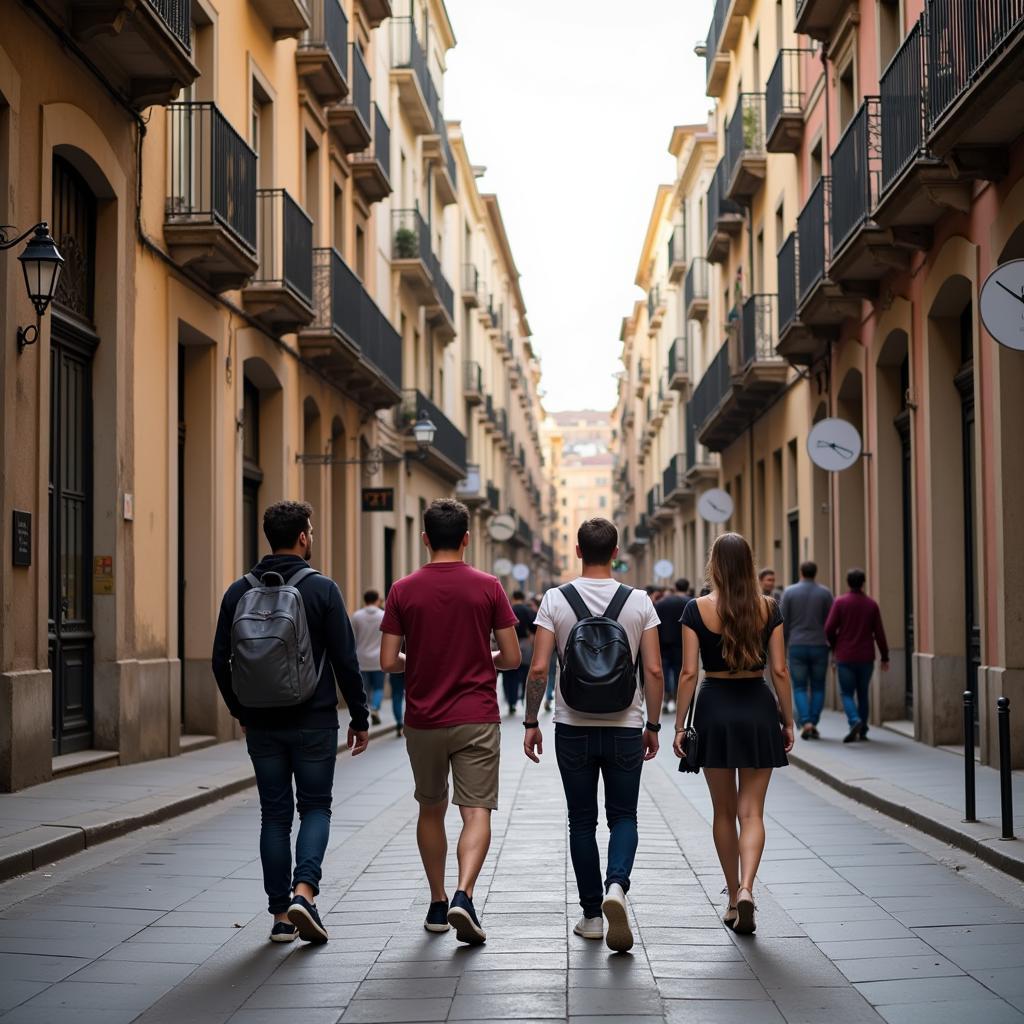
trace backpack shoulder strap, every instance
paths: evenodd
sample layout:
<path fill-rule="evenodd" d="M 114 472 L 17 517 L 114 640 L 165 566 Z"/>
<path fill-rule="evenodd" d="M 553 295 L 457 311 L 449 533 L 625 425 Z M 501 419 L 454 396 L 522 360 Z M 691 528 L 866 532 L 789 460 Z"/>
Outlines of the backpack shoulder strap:
<path fill-rule="evenodd" d="M 251 588 L 259 588 L 261 584 L 260 580 L 251 573 L 245 573 L 243 578 L 246 580 Z"/>
<path fill-rule="evenodd" d="M 578 621 L 584 619 L 592 617 L 592 614 L 580 595 L 572 584 L 565 584 L 558 589 L 563 596 L 576 616 Z"/>
<path fill-rule="evenodd" d="M 298 584 L 310 576 L 319 574 L 315 568 L 307 566 L 300 569 L 289 578 L 286 585 L 295 588 L 299 585 Z"/>
<path fill-rule="evenodd" d="M 614 620 L 617 620 L 633 590 L 628 586 L 621 584 L 620 585 L 604 613 L 604 617 Z"/>

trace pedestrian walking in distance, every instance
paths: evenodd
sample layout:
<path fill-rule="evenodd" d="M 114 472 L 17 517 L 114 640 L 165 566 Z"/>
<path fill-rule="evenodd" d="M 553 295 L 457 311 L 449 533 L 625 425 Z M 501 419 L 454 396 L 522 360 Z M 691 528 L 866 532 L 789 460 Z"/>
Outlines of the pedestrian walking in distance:
<path fill-rule="evenodd" d="M 818 726 L 824 705 L 829 658 L 829 647 L 825 632 L 825 624 L 833 603 L 833 595 L 828 588 L 816 582 L 817 566 L 813 561 L 805 561 L 800 566 L 800 581 L 786 588 L 782 597 L 781 606 L 789 669 L 792 684 L 797 725 L 803 740 L 820 738 Z"/>
<path fill-rule="evenodd" d="M 269 911 L 274 917 L 270 940 L 289 943 L 297 937 L 317 945 L 329 939 L 316 907 L 330 827 L 333 783 L 338 747 L 338 688 L 347 704 L 350 717 L 346 743 L 354 756 L 363 752 L 368 743 L 368 712 L 351 625 L 337 584 L 308 565 L 313 551 L 312 507 L 305 502 L 283 501 L 265 509 L 263 530 L 272 552 L 230 587 L 224 595 L 215 636 L 212 663 L 215 679 L 230 713 L 241 723 L 254 769 L 261 808 L 260 853 Z M 293 872 L 290 837 L 296 805 L 300 819 Z"/>
<path fill-rule="evenodd" d="M 889 651 L 879 606 L 876 601 L 862 591 L 867 580 L 863 570 L 854 567 L 847 574 L 848 592 L 835 600 L 825 624 L 825 633 L 836 664 L 841 696 L 849 727 L 844 743 L 868 739 L 870 681 L 874 672 L 875 648 L 877 644 L 882 672 L 889 670 Z"/>
<path fill-rule="evenodd" d="M 682 654 L 682 643 L 680 626 L 681 614 L 691 599 L 689 595 L 690 584 L 686 578 L 680 578 L 675 582 L 673 591 L 668 593 L 655 603 L 654 607 L 659 618 L 659 630 L 660 652 L 664 678 L 664 713 L 674 712 Z"/>
<path fill-rule="evenodd" d="M 385 671 L 405 674 L 406 703 L 405 735 L 419 809 L 417 840 L 431 895 L 425 926 L 429 932 L 444 932 L 454 926 L 458 940 L 475 946 L 487 940 L 473 905 L 474 887 L 491 843 L 491 813 L 498 805 L 500 719 L 496 688 L 497 672 L 517 669 L 521 651 L 515 628 L 518 621 L 498 580 L 465 564 L 464 553 L 469 541 L 467 508 L 456 500 L 434 500 L 424 515 L 423 540 L 430 554 L 430 562 L 392 586 L 385 605 L 381 659 Z M 458 846 L 459 884 L 449 904 L 445 883 L 447 844 L 445 818 L 449 797 L 449 773 L 452 778 L 452 801 L 459 807 L 463 826 Z M 496 637 L 498 650 L 492 654 L 491 633 Z"/>
<path fill-rule="evenodd" d="M 762 594 L 749 545 L 742 536 L 729 532 L 716 538 L 706 570 L 712 593 L 689 603 L 683 613 L 683 663 L 676 720 L 675 754 L 683 757 L 681 742 L 687 706 L 696 693 L 699 659 L 705 671 L 694 709 L 693 725 L 698 737 L 698 764 L 703 768 L 713 804 L 713 837 L 726 882 L 728 902 L 723 921 L 740 934 L 751 934 L 756 928 L 753 886 L 765 843 L 763 816 L 765 798 L 773 769 L 789 764 L 786 755 L 793 745 L 792 696 L 786 663 L 781 614 L 775 600 Z M 775 694 L 763 675 L 769 666 Z"/>
<path fill-rule="evenodd" d="M 536 610 L 526 602 L 524 591 L 516 590 L 512 593 L 512 608 L 517 620 L 515 628 L 520 647 L 521 657 L 519 668 L 502 673 L 503 688 L 510 717 L 515 715 L 519 701 L 522 697 L 528 668 L 532 654 L 533 637 L 535 626 Z"/>
<path fill-rule="evenodd" d="M 359 667 L 365 689 L 369 697 L 371 722 L 375 725 L 380 725 L 380 710 L 383 702 L 385 675 L 380 666 L 380 652 L 381 642 L 380 623 L 383 617 L 379 592 L 371 589 L 363 594 L 364 606 L 352 614 L 351 622 L 355 637 Z"/>
<path fill-rule="evenodd" d="M 537 616 L 534 654 L 528 677 L 524 749 L 527 757 L 538 763 L 544 747 L 537 717 L 546 687 L 550 657 L 557 650 L 562 670 L 555 693 L 555 753 L 567 801 L 571 858 L 583 913 L 573 932 L 583 938 L 601 940 L 607 918 L 607 946 L 616 951 L 628 951 L 634 943 L 625 900 L 638 844 L 637 810 L 642 764 L 657 755 L 664 684 L 659 649 L 658 616 L 647 592 L 620 585 L 612 576 L 612 563 L 618 552 L 618 531 L 609 520 L 598 518 L 583 523 L 578 530 L 576 554 L 582 561 L 582 573 L 573 583 L 546 592 Z M 607 867 L 603 883 L 596 837 L 598 779 L 603 778 L 609 839 Z M 646 686 L 641 688 L 637 663 L 641 655 Z"/>

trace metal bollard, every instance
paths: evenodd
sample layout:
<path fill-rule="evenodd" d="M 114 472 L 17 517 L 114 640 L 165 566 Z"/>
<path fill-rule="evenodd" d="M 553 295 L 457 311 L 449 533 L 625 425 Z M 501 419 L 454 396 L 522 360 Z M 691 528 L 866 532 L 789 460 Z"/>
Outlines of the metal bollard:
<path fill-rule="evenodd" d="M 1002 830 L 1002 839 L 1007 840 L 1014 839 L 1012 786 L 1010 745 L 1009 697 L 1000 697 L 997 701 L 997 712 L 999 743 L 999 759 Z"/>
<path fill-rule="evenodd" d="M 974 697 L 972 691 L 968 690 L 963 692 L 964 764 L 964 786 L 965 822 L 976 822 L 976 802 L 974 742 Z"/>

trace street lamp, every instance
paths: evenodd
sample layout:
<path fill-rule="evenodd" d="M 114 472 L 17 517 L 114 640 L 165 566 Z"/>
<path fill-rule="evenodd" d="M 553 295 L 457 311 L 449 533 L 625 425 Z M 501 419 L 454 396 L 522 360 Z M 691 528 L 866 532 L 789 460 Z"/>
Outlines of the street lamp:
<path fill-rule="evenodd" d="M 425 452 L 433 443 L 436 433 L 436 426 L 429 418 L 425 412 L 421 411 L 417 420 L 411 429 L 417 445 L 421 452 Z"/>
<path fill-rule="evenodd" d="M 29 345 L 37 341 L 39 320 L 45 312 L 55 293 L 64 260 L 58 250 L 45 222 L 41 222 L 14 238 L 8 239 L 6 235 L 6 226 L 0 226 L 0 251 L 8 250 L 32 234 L 31 238 L 18 258 L 22 265 L 27 291 L 37 315 L 37 324 L 26 327 L 18 327 L 16 335 L 19 355 Z"/>

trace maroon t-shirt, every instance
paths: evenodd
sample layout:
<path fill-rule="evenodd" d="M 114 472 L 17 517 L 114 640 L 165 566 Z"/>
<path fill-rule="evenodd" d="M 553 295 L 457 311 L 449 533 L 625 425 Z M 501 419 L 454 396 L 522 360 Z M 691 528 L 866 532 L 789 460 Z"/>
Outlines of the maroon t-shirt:
<path fill-rule="evenodd" d="M 395 583 L 388 594 L 380 631 L 404 638 L 408 663 L 405 676 L 406 722 L 411 728 L 439 728 L 472 723 L 500 722 L 496 690 L 496 673 L 491 652 L 490 635 L 495 630 L 512 627 L 518 622 L 499 580 L 460 562 L 430 563 Z"/>

